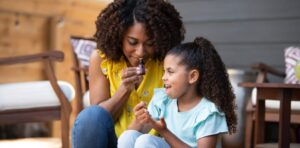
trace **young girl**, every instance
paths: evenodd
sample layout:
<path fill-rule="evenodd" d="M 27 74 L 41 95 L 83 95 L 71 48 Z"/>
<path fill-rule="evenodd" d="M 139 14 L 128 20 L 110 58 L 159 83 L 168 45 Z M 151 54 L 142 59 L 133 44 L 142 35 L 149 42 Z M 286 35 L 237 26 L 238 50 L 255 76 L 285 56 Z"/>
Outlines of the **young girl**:
<path fill-rule="evenodd" d="M 144 102 L 137 104 L 134 109 L 135 119 L 126 131 L 121 136 L 118 141 L 118 147 L 130 148 L 153 147 L 159 148 L 166 147 L 176 147 L 180 148 L 189 147 L 199 147 L 203 148 L 212 147 L 216 147 L 217 139 L 220 134 L 229 132 L 230 134 L 235 132 L 237 121 L 235 113 L 235 99 L 225 66 L 213 45 L 206 39 L 201 37 L 195 39 L 194 42 L 182 44 L 170 50 L 164 60 L 164 74 L 162 78 L 164 83 L 164 88 L 156 89 L 147 110 Z M 148 134 L 142 134 L 148 132 L 151 128 L 155 129 L 162 138 Z"/>

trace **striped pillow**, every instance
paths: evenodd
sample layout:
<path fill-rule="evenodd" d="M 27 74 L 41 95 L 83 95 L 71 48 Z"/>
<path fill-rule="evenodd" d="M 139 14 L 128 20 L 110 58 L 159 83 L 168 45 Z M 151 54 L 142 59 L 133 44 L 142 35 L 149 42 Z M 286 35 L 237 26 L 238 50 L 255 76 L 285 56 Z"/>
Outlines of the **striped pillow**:
<path fill-rule="evenodd" d="M 298 47 L 289 47 L 285 49 L 285 60 L 286 74 L 285 83 L 292 84 L 300 84 L 300 48 Z"/>
<path fill-rule="evenodd" d="M 94 49 L 96 49 L 96 42 L 91 40 L 85 39 L 77 39 L 73 38 L 72 40 L 71 38 L 71 43 L 74 50 L 76 54 L 78 59 L 79 59 L 80 63 L 83 67 L 88 67 L 89 65 L 89 59 L 91 54 Z"/>

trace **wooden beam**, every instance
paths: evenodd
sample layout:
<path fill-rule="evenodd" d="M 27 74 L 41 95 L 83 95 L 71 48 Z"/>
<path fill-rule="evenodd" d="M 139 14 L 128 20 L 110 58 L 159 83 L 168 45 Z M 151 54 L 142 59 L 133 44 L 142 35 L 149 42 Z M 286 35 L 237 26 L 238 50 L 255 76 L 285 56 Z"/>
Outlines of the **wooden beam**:
<path fill-rule="evenodd" d="M 49 0 L 25 0 L 27 1 L 19 0 L 1 0 L 0 3 L 0 12 L 3 13 L 19 13 L 23 15 L 31 15 L 43 17 L 49 17 L 57 15 L 63 15 L 65 11 L 66 6 L 70 3 L 70 0 L 57 0 L 53 1 Z"/>

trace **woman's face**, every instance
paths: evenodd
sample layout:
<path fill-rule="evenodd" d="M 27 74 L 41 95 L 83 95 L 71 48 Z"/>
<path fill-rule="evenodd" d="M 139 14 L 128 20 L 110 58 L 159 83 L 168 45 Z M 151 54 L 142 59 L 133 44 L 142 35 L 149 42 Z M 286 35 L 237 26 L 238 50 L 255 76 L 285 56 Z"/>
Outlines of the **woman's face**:
<path fill-rule="evenodd" d="M 179 98 L 184 97 L 186 92 L 188 92 L 189 86 L 189 74 L 184 65 L 180 64 L 181 60 L 181 57 L 174 55 L 170 54 L 172 55 L 167 55 L 164 60 L 164 74 L 162 78 L 163 80 L 166 91 L 166 94 L 172 98 Z"/>
<path fill-rule="evenodd" d="M 127 31 L 124 35 L 123 42 L 123 52 L 127 59 L 129 66 L 138 66 L 139 62 L 139 59 L 142 58 L 146 62 L 149 57 L 150 59 L 153 55 L 154 54 L 153 41 L 149 39 L 147 35 L 146 36 L 146 31 L 144 25 L 141 23 L 136 22 L 136 23 L 133 24 L 133 26 L 129 27 Z"/>

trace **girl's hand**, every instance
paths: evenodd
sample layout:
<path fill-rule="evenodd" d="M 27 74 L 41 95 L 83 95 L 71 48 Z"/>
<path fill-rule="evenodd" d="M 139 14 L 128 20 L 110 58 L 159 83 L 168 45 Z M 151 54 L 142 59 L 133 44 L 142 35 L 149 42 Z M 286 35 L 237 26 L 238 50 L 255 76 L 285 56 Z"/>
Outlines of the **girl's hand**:
<path fill-rule="evenodd" d="M 161 117 L 160 120 L 155 120 L 151 118 L 149 119 L 151 120 L 148 120 L 151 125 L 154 129 L 160 133 L 166 131 L 167 129 L 166 123 L 163 117 Z"/>
<path fill-rule="evenodd" d="M 134 113 L 136 120 L 139 124 L 147 124 L 151 125 L 151 127 L 158 131 L 165 131 L 167 128 L 164 118 L 162 117 L 157 121 L 153 119 L 149 113 L 146 108 L 146 104 L 145 102 L 141 102 L 135 106 L 134 109 Z"/>
<path fill-rule="evenodd" d="M 139 74 L 139 71 L 137 67 L 129 67 L 122 70 L 122 77 L 121 75 L 122 81 L 121 85 L 123 85 L 126 89 L 130 91 L 140 84 L 143 78 L 143 76 Z"/>
<path fill-rule="evenodd" d="M 135 117 L 138 122 L 138 123 L 143 124 L 148 122 L 151 117 L 148 111 L 147 112 L 146 104 L 145 102 L 141 102 L 135 106 L 133 112 L 134 110 L 134 113 Z"/>

